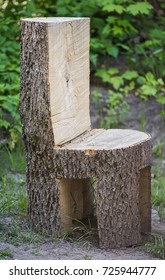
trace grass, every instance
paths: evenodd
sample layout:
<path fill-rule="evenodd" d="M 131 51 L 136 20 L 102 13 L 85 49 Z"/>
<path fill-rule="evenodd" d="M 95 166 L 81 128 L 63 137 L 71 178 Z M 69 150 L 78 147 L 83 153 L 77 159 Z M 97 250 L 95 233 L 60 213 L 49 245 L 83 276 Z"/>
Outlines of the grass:
<path fill-rule="evenodd" d="M 159 165 L 154 168 L 153 169 L 153 173 L 154 175 L 152 179 L 152 206 L 157 210 L 161 221 L 165 221 L 165 175 L 163 171 L 160 166 L 161 165 Z"/>
<path fill-rule="evenodd" d="M 22 217 L 26 217 L 27 215 L 27 197 L 25 183 L 25 176 L 20 176 L 17 174 L 8 173 L 1 178 L 0 185 L 0 216 L 5 215 L 17 215 Z"/>
<path fill-rule="evenodd" d="M 165 241 L 162 236 L 158 235 L 156 235 L 155 234 L 154 239 L 152 242 L 148 242 L 145 244 L 145 248 L 148 253 L 151 253 L 157 257 L 162 258 L 160 259 L 165 259 Z"/>
<path fill-rule="evenodd" d="M 0 163 L 0 240 L 11 243 L 12 244 L 18 246 L 25 243 L 29 244 L 34 243 L 40 242 L 42 240 L 42 236 L 34 233 L 28 225 L 27 218 L 27 198 L 25 176 L 25 166 L 26 166 L 23 148 L 21 142 L 15 150 L 11 152 L 6 146 L 0 149 L 0 155 L 3 160 Z M 9 258 L 8 251 L 0 252 L 0 257 Z"/>
<path fill-rule="evenodd" d="M 14 218 L 7 222 L 7 224 L 5 219 L 4 219 L 0 226 L 1 226 L 0 236 L 0 240 L 10 243 L 16 246 L 18 246 L 24 244 L 34 244 L 38 243 L 42 241 L 42 236 L 38 234 L 35 234 L 32 230 L 28 225 L 26 221 L 18 221 L 17 217 L 15 220 Z"/>
<path fill-rule="evenodd" d="M 14 152 L 9 151 L 7 147 L 0 149 L 0 158 L 1 156 L 2 160 L 0 163 L 0 217 L 3 215 L 17 215 L 23 217 L 27 216 L 27 196 L 26 192 L 25 173 L 25 160 L 23 150 L 21 144 L 17 145 L 17 149 L 13 151 Z"/>
<path fill-rule="evenodd" d="M 3 249 L 5 250 L 0 250 L 0 260 L 12 259 L 13 257 L 13 255 L 10 249 Z"/>
<path fill-rule="evenodd" d="M 90 250 L 91 244 L 97 244 L 98 242 L 97 227 L 96 223 L 96 219 L 92 216 L 87 219 L 85 219 L 81 221 L 76 219 L 73 221 L 73 225 L 71 229 L 63 235 L 63 239 L 69 241 L 73 243 L 77 243 L 82 242 L 84 247 L 85 247 Z"/>

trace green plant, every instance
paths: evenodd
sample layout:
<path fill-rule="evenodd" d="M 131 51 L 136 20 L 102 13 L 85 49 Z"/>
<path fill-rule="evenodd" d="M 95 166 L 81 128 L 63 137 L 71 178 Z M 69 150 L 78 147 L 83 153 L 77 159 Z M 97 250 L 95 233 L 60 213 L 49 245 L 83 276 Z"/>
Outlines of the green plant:
<path fill-rule="evenodd" d="M 153 154 L 156 158 L 157 157 L 161 159 L 165 156 L 164 145 L 164 141 L 162 140 L 158 140 L 160 141 L 156 141 L 158 142 L 154 145 L 153 150 Z"/>
<path fill-rule="evenodd" d="M 104 109 L 105 115 L 106 113 L 104 120 L 104 127 L 107 128 L 116 128 L 119 123 L 122 124 L 124 123 L 125 117 L 128 112 L 129 108 L 129 106 L 125 100 L 124 99 L 123 95 L 120 93 L 116 93 L 115 91 L 111 90 L 109 90 L 108 93 L 108 97 L 106 101 L 106 105 Z"/>
<path fill-rule="evenodd" d="M 154 178 L 152 180 L 152 202 L 153 206 L 156 206 L 159 210 L 159 208 L 161 209 L 165 209 L 165 176 L 162 174 L 155 174 Z"/>
<path fill-rule="evenodd" d="M 154 242 L 149 242 L 145 244 L 145 249 L 146 247 L 147 252 L 151 253 L 163 259 L 165 259 L 165 242 L 162 236 L 156 235 L 154 237 Z"/>
<path fill-rule="evenodd" d="M 93 217 L 91 217 L 86 220 L 82 220 L 74 219 L 72 228 L 63 235 L 63 239 L 66 240 L 68 240 L 72 242 L 83 242 L 83 245 L 87 247 L 89 249 L 91 245 L 91 242 L 95 241 L 97 238 L 97 232 L 96 225 L 97 224 L 93 225 Z M 90 220 L 91 218 L 91 222 Z"/>
<path fill-rule="evenodd" d="M 7 260 L 5 259 L 12 259 L 13 257 L 13 255 L 10 249 L 3 249 L 5 250 L 0 250 L 0 257 L 1 261 L 3 259 Z"/>
<path fill-rule="evenodd" d="M 18 25 L 13 19 L 9 18 L 0 18 L 1 31 L 1 35 L 0 46 L 1 50 L 0 57 L 1 62 L 0 69 L 0 125 L 10 136 L 9 147 L 13 149 L 20 136 L 21 128 L 19 115 L 18 111 L 19 91 L 19 42 L 18 44 L 19 32 Z"/>
<path fill-rule="evenodd" d="M 140 123 L 140 130 L 142 131 L 146 131 L 146 117 L 144 113 L 141 114 Z"/>
<path fill-rule="evenodd" d="M 11 214 L 13 215 L 16 214 L 20 216 L 26 216 L 27 214 L 27 197 L 25 183 L 25 163 L 24 154 L 22 149 L 22 145 L 20 143 L 15 150 L 11 151 L 7 148 L 3 147 L 3 149 L 0 149 L 0 155 L 3 160 L 0 164 L 0 215 Z"/>
<path fill-rule="evenodd" d="M 161 166 L 161 161 L 159 164 L 159 161 L 157 165 L 153 167 L 153 175 L 151 187 L 152 187 L 152 206 L 157 210 L 159 217 L 160 221 L 165 221 L 165 178 L 163 170 Z"/>
<path fill-rule="evenodd" d="M 156 98 L 156 101 L 162 104 L 165 104 L 165 86 L 164 82 L 161 78 L 157 79 L 155 79 L 154 75 L 150 72 L 146 72 L 148 73 L 144 76 L 143 77 L 141 76 L 138 77 L 137 81 L 140 85 L 139 89 L 137 90 L 137 94 L 139 94 L 141 98 L 145 99 L 146 100 L 147 98 L 152 96 Z M 164 96 L 163 94 L 164 92 Z"/>
<path fill-rule="evenodd" d="M 10 223 L 10 224 L 3 223 L 5 224 L 1 225 L 0 239 L 17 246 L 25 243 L 28 244 L 32 244 L 37 243 L 41 241 L 43 237 L 40 235 L 33 232 L 28 226 L 26 222 L 26 220 L 24 223 L 19 221 L 15 219 L 14 220 L 12 219 Z"/>
<path fill-rule="evenodd" d="M 4 175 L 1 180 L 0 183 L 0 215 L 13 215 L 15 214 L 24 217 L 27 215 L 27 196 L 25 188 L 25 178 L 18 176 L 19 175 L 13 176 L 10 172 L 8 175 Z"/>
<path fill-rule="evenodd" d="M 103 98 L 101 99 L 100 95 L 95 91 L 95 100 L 93 97 L 93 100 L 95 103 L 101 101 L 99 107 L 97 104 L 96 108 L 99 108 L 98 113 L 100 113 L 100 109 L 103 104 L 104 104 L 102 111 L 105 113 L 103 118 L 102 116 L 101 121 L 101 126 L 108 128 L 112 128 L 116 127 L 120 123 L 124 123 L 124 120 L 129 110 L 129 106 L 125 99 L 129 92 L 134 89 L 135 85 L 135 81 L 139 74 L 135 71 L 128 70 L 124 72 L 121 74 L 118 68 L 110 67 L 112 68 L 107 69 L 101 68 L 96 71 L 96 75 L 101 78 L 103 82 L 108 83 L 111 89 L 108 92 L 108 96 L 105 98 L 104 96 L 104 103 L 102 102 Z"/>

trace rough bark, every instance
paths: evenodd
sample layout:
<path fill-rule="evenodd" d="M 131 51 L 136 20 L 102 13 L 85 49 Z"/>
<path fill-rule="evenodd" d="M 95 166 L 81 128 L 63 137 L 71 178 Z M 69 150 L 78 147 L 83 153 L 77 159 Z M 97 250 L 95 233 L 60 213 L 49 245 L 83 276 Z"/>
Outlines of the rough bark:
<path fill-rule="evenodd" d="M 97 221 L 100 247 L 105 248 L 113 248 L 138 244 L 141 240 L 141 231 L 149 230 L 151 221 L 150 216 L 150 203 L 149 198 L 143 198 L 144 191 L 144 187 L 147 193 L 151 192 L 149 184 L 145 186 L 144 183 L 145 178 L 140 170 L 151 164 L 151 140 L 149 136 L 147 140 L 130 147 L 122 148 L 124 149 L 102 150 L 71 150 L 67 149 L 67 146 L 54 150 L 57 167 L 57 174 L 62 178 L 89 178 L 96 177 L 97 179 L 96 187 Z M 146 218 L 146 216 L 144 207 L 142 206 L 145 199 L 148 210 Z"/>
<path fill-rule="evenodd" d="M 20 111 L 23 128 L 23 138 L 25 146 L 26 159 L 27 163 L 27 182 L 29 202 L 29 218 L 32 225 L 36 230 L 51 233 L 57 231 L 59 234 L 61 230 L 60 219 L 59 188 L 56 182 L 54 156 L 53 152 L 54 142 L 54 137 L 51 123 L 49 94 L 48 73 L 48 39 L 47 26 L 45 23 L 37 22 L 32 22 L 22 21 L 22 30 L 21 39 L 22 43 L 21 48 L 21 86 L 20 107 Z"/>

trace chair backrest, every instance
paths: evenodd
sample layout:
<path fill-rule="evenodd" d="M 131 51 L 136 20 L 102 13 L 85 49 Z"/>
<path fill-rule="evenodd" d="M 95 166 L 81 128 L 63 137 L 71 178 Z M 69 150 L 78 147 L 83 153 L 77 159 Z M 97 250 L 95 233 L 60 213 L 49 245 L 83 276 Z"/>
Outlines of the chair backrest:
<path fill-rule="evenodd" d="M 55 144 L 58 145 L 65 143 L 73 139 L 89 129 L 90 127 L 89 98 L 89 39 L 90 37 L 89 32 L 90 20 L 87 18 L 47 18 L 48 34 L 48 42 L 49 64 L 49 74 L 50 96 L 50 100 L 51 116 L 55 140 Z"/>

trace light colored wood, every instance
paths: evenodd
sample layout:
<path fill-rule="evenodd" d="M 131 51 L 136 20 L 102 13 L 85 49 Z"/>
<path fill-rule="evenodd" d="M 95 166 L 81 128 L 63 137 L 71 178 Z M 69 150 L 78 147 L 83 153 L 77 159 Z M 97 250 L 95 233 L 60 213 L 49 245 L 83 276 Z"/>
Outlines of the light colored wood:
<path fill-rule="evenodd" d="M 71 143 L 67 143 L 59 147 L 59 149 L 83 150 L 93 150 L 118 149 L 130 147 L 137 144 L 147 140 L 151 139 L 150 135 L 140 131 L 124 129 L 112 129 L 108 130 L 100 129 L 93 129 L 71 141 Z"/>
<path fill-rule="evenodd" d="M 151 170 L 150 166 L 149 166 L 140 170 L 139 192 L 139 202 L 140 208 L 141 226 L 141 231 L 142 233 L 146 233 L 151 231 Z"/>
<path fill-rule="evenodd" d="M 58 180 L 59 184 L 60 192 L 60 202 L 61 216 L 61 220 L 62 230 L 64 231 L 68 231 L 71 227 L 73 222 L 85 218 L 91 214 L 93 209 L 93 190 L 91 187 L 91 183 L 89 179 L 65 179 L 63 178 Z"/>
<path fill-rule="evenodd" d="M 89 104 L 89 19 L 83 19 L 69 20 L 60 21 L 57 19 L 48 23 L 49 70 L 50 98 L 51 117 L 52 121 L 55 143 L 57 145 L 64 143 L 73 139 L 77 136 L 88 130 L 90 127 Z"/>

